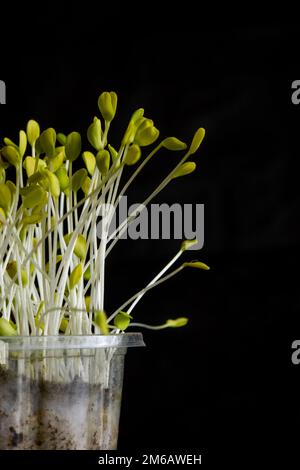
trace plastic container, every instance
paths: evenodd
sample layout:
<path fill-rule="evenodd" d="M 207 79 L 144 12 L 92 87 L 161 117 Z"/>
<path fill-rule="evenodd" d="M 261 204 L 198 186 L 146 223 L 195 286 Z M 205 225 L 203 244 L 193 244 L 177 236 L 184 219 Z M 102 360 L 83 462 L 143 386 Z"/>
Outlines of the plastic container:
<path fill-rule="evenodd" d="M 144 346 L 142 335 L 138 333 L 111 335 L 24 337 L 0 337 L 0 449 L 41 450 L 102 450 L 117 449 L 117 444 L 123 377 L 124 358 L 128 347 Z"/>

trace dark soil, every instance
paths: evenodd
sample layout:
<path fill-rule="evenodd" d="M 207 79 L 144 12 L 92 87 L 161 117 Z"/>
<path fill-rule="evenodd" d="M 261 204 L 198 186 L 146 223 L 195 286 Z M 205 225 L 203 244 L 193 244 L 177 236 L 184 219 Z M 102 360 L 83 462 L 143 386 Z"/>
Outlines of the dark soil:
<path fill-rule="evenodd" d="M 31 450 L 60 450 L 115 449 L 117 445 L 119 410 L 122 391 L 114 392 L 109 388 L 104 388 L 100 385 L 86 383 L 76 376 L 70 383 L 55 383 L 47 381 L 41 379 L 37 381 L 21 376 L 0 366 L 0 449 Z"/>

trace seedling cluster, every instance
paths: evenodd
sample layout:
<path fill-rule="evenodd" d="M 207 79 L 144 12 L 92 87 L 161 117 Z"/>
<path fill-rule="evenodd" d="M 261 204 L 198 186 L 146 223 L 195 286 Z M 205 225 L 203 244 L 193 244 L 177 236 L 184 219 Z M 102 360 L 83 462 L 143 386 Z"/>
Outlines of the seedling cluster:
<path fill-rule="evenodd" d="M 117 95 L 113 92 L 103 92 L 98 99 L 99 116 L 94 118 L 87 131 L 87 138 L 91 148 L 83 151 L 81 135 L 77 132 L 64 135 L 49 127 L 41 132 L 38 122 L 30 120 L 25 131 L 20 130 L 18 144 L 6 137 L 0 152 L 0 336 L 31 335 L 59 335 L 107 334 L 123 332 L 128 326 L 148 326 L 132 322 L 132 311 L 146 292 L 170 278 L 187 267 L 209 269 L 207 265 L 198 261 L 185 262 L 171 272 L 171 267 L 195 240 L 183 241 L 178 252 L 147 286 L 124 303 L 108 316 L 105 312 L 105 266 L 106 258 L 122 234 L 139 213 L 139 208 L 132 212 L 117 228 L 114 234 L 109 234 L 109 227 L 120 199 L 148 162 L 161 150 L 185 152 L 180 161 L 141 204 L 146 205 L 175 178 L 187 175 L 195 170 L 196 164 L 188 160 L 198 149 L 205 135 L 203 127 L 197 130 L 189 147 L 176 137 L 167 137 L 158 143 L 159 133 L 152 120 L 144 116 L 144 109 L 139 109 L 134 112 L 117 148 L 108 143 L 109 130 L 117 108 Z M 163 325 L 147 327 L 157 329 L 186 325 L 187 319 L 183 317 L 166 321 Z M 135 167 L 127 182 L 122 183 L 122 175 L 125 166 Z M 102 233 L 100 239 L 97 234 L 97 220 L 102 216 Z M 143 158 L 142 150 L 155 143 L 154 148 Z"/>

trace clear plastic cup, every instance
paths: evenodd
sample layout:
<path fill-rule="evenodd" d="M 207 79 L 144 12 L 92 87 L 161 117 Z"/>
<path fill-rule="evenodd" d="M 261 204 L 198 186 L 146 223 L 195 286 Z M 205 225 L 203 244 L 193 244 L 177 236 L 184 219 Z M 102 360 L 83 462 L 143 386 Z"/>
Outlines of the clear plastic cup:
<path fill-rule="evenodd" d="M 108 450 L 117 448 L 118 431 L 123 379 L 124 358 L 128 347 L 144 346 L 142 333 L 127 333 L 118 335 L 8 337 L 0 337 L 0 449 L 31 450 Z"/>

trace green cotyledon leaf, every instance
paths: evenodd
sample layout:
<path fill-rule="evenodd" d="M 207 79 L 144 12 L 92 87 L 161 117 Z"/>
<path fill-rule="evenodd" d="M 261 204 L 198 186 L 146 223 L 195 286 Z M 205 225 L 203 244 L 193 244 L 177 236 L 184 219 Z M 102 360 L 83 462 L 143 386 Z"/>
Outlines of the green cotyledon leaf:
<path fill-rule="evenodd" d="M 165 138 L 162 142 L 161 145 L 167 149 L 173 151 L 178 151 L 183 150 L 187 148 L 187 146 L 186 144 L 175 137 L 167 137 L 169 138 Z"/>
<path fill-rule="evenodd" d="M 91 176 L 94 174 L 95 167 L 96 165 L 96 159 L 92 152 L 86 151 L 84 152 L 83 152 L 82 156 L 88 172 Z"/>
<path fill-rule="evenodd" d="M 87 251 L 87 243 L 85 237 L 81 234 L 80 233 L 77 237 L 74 248 L 74 252 L 76 256 L 82 260 L 85 259 Z M 66 245 L 68 245 L 71 238 L 72 234 L 66 234 L 64 237 L 64 238 Z"/>
<path fill-rule="evenodd" d="M 123 331 L 124 330 L 128 327 L 132 318 L 132 316 L 125 312 L 121 311 L 114 317 L 114 326 L 119 329 Z"/>
<path fill-rule="evenodd" d="M 64 146 L 65 146 L 67 140 L 67 136 L 66 135 L 62 133 L 58 133 L 57 135 L 57 139 L 60 144 Z"/>
<path fill-rule="evenodd" d="M 66 192 L 69 188 L 70 183 L 68 173 L 65 167 L 63 166 L 61 166 L 55 173 L 59 181 L 60 187 L 63 192 Z"/>
<path fill-rule="evenodd" d="M 101 174 L 104 176 L 108 173 L 110 162 L 110 153 L 106 150 L 101 150 L 97 153 L 96 160 L 96 164 Z"/>
<path fill-rule="evenodd" d="M 136 144 L 134 144 L 129 147 L 124 159 L 124 162 L 125 164 L 130 166 L 136 164 L 139 160 L 141 156 L 141 151 L 140 147 Z"/>
<path fill-rule="evenodd" d="M 7 160 L 9 163 L 17 168 L 18 168 L 21 160 L 21 157 L 18 149 L 13 146 L 9 145 L 2 148 L 1 153 L 5 160 Z"/>
<path fill-rule="evenodd" d="M 45 164 L 44 160 L 38 159 L 38 162 L 35 157 L 34 159 L 32 156 L 28 156 L 24 159 L 23 163 L 23 167 L 25 170 L 28 178 L 32 176 L 36 170 L 37 171 L 47 168 L 46 167 L 46 162 Z"/>
<path fill-rule="evenodd" d="M 26 189 L 25 193 L 23 197 L 23 206 L 28 209 L 32 209 L 33 208 L 40 203 L 40 201 L 44 199 L 45 191 L 42 187 L 37 185 L 32 185 L 34 186 L 27 187 L 22 189 Z"/>
<path fill-rule="evenodd" d="M 7 266 L 6 270 L 11 279 L 13 279 L 15 278 L 16 285 L 17 284 L 19 284 L 19 280 L 17 275 L 16 279 L 15 277 L 18 271 L 17 264 L 17 262 L 16 261 L 12 261 L 8 263 Z M 25 269 L 21 269 L 21 276 L 22 286 L 25 287 L 28 283 L 28 278 L 27 273 Z"/>
<path fill-rule="evenodd" d="M 166 325 L 169 327 L 175 328 L 185 326 L 188 322 L 188 318 L 184 317 L 179 317 L 181 318 L 173 319 L 169 319 L 166 321 Z"/>
<path fill-rule="evenodd" d="M 188 267 L 196 268 L 197 269 L 210 270 L 210 267 L 204 263 L 199 261 L 190 261 L 192 262 L 187 262 L 183 263 L 183 266 Z"/>
<path fill-rule="evenodd" d="M 135 143 L 141 146 L 147 146 L 153 143 L 159 136 L 159 131 L 158 129 L 154 127 L 154 124 L 152 120 L 147 118 L 142 117 L 135 122 L 135 124 L 137 128 L 134 139 L 134 143 Z"/>
<path fill-rule="evenodd" d="M 181 251 L 185 251 L 191 249 L 189 248 L 196 244 L 198 243 L 197 239 L 192 239 L 194 240 L 184 240 L 181 244 Z"/>
<path fill-rule="evenodd" d="M 79 282 L 82 277 L 83 271 L 82 267 L 82 263 L 79 263 L 72 271 L 69 278 L 69 285 L 71 291 Z"/>
<path fill-rule="evenodd" d="M 87 175 L 87 170 L 84 168 L 82 168 L 78 170 L 73 174 L 71 183 L 71 187 L 74 192 L 77 192 L 82 186 L 84 182 Z"/>
<path fill-rule="evenodd" d="M 26 151 L 27 145 L 27 136 L 26 134 L 22 129 L 19 133 L 19 151 L 21 159 L 22 159 Z"/>
<path fill-rule="evenodd" d="M 12 195 L 10 190 L 7 184 L 5 183 L 0 183 L 0 207 L 1 207 L 7 212 L 8 212 L 11 206 L 12 200 Z"/>
<path fill-rule="evenodd" d="M 86 177 L 83 182 L 81 188 L 85 195 L 89 195 L 87 194 L 89 193 L 92 181 L 90 177 L 86 176 Z"/>
<path fill-rule="evenodd" d="M 41 147 L 41 149 L 47 156 L 52 157 L 55 155 L 56 132 L 53 128 L 48 128 L 42 132 L 38 140 Z"/>
<path fill-rule="evenodd" d="M 87 136 L 90 143 L 97 151 L 103 148 L 102 141 L 102 135 L 101 122 L 99 118 L 95 117 L 92 124 L 89 127 L 87 131 Z"/>
<path fill-rule="evenodd" d="M 50 158 L 47 159 L 47 163 L 50 171 L 54 172 L 55 173 L 62 165 L 64 161 L 65 155 L 64 151 L 59 151 L 54 157 Z"/>
<path fill-rule="evenodd" d="M 198 149 L 202 142 L 205 136 L 205 129 L 203 128 L 199 128 L 196 132 L 194 136 L 189 150 L 189 154 L 191 155 L 195 153 Z"/>

